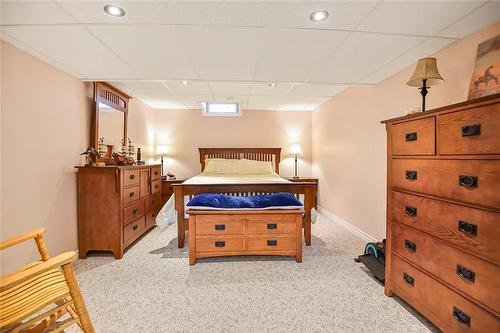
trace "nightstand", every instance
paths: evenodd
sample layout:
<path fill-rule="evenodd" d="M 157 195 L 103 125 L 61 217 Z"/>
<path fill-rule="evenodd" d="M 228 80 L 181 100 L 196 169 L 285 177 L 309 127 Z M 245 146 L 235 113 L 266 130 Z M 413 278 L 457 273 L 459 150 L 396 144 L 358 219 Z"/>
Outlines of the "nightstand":
<path fill-rule="evenodd" d="M 316 189 L 315 194 L 316 192 L 315 204 L 315 208 L 317 208 L 317 204 L 318 200 L 317 201 L 318 193 L 318 184 L 319 180 L 318 178 L 306 177 L 292 178 L 294 177 L 283 177 L 286 179 L 292 182 L 299 182 L 297 183 L 304 182 L 312 182 L 316 184 Z"/>
<path fill-rule="evenodd" d="M 183 182 L 188 179 L 186 178 L 178 178 L 174 180 L 171 180 L 166 178 L 162 178 L 161 185 L 162 194 L 161 195 L 161 206 L 163 207 L 168 200 L 172 195 L 173 194 L 173 190 L 172 185 L 174 184 L 178 184 Z"/>

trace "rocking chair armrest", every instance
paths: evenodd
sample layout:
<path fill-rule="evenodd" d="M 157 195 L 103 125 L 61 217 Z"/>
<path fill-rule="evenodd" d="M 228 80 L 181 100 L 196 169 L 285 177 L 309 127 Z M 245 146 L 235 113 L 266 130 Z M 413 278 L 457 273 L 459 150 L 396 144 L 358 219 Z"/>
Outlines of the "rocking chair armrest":
<path fill-rule="evenodd" d="M 13 246 L 34 238 L 42 236 L 45 233 L 46 229 L 44 228 L 40 228 L 27 233 L 23 235 L 12 238 L 4 241 L 0 243 L 0 250 L 2 250 Z"/>
<path fill-rule="evenodd" d="M 49 259 L 37 265 L 31 267 L 23 271 L 18 272 L 1 278 L 0 283 L 0 291 L 3 291 L 13 286 L 29 279 L 37 276 L 49 270 L 61 267 L 72 262 L 76 256 L 76 252 L 70 251 Z"/>

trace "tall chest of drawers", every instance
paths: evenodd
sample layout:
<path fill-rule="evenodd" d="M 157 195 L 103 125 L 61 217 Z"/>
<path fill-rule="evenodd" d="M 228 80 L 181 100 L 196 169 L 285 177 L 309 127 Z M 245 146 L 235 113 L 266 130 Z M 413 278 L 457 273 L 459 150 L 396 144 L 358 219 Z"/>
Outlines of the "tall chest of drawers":
<path fill-rule="evenodd" d="M 449 106 L 417 114 L 384 121 L 387 131 L 388 163 L 387 186 L 387 237 L 385 293 L 389 296 L 397 295 L 423 314 L 444 332 L 500 332 L 500 94 Z"/>
<path fill-rule="evenodd" d="M 86 258 L 88 251 L 111 251 L 116 259 L 122 258 L 125 249 L 143 234 L 155 225 L 156 216 L 161 207 L 161 178 L 159 165 L 151 165 L 147 166 L 117 166 L 95 167 L 78 167 L 78 226 L 79 254 L 80 258 Z"/>

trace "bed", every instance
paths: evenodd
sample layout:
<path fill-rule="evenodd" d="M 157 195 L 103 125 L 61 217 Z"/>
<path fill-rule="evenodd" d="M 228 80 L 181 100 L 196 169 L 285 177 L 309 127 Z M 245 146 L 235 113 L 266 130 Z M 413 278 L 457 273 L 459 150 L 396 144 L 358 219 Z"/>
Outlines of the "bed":
<path fill-rule="evenodd" d="M 178 247 L 183 249 L 188 225 L 188 220 L 185 214 L 185 198 L 202 193 L 215 193 L 244 196 L 249 195 L 287 192 L 304 196 L 304 211 L 303 222 L 304 238 L 306 245 L 311 245 L 311 211 L 315 206 L 316 183 L 293 183 L 278 176 L 281 156 L 281 148 L 199 148 L 199 154 L 202 174 L 189 179 L 182 183 L 173 185 L 178 232 Z M 268 161 L 273 163 L 275 175 L 244 175 L 240 176 L 212 175 L 203 174 L 206 166 L 205 161 L 212 158 L 233 159 L 244 159 L 258 161 Z"/>

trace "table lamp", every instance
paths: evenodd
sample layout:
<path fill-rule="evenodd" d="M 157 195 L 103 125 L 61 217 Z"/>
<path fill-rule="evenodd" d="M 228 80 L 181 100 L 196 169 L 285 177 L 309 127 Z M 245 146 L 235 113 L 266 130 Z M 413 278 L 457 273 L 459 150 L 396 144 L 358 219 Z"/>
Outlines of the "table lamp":
<path fill-rule="evenodd" d="M 412 76 L 407 83 L 407 85 L 412 86 L 418 87 L 421 91 L 422 99 L 422 111 L 425 111 L 425 98 L 428 92 L 427 88 L 431 86 L 436 85 L 440 83 L 444 80 L 441 76 L 439 72 L 437 67 L 436 58 L 423 58 L 418 60 L 415 70 Z"/>
<path fill-rule="evenodd" d="M 163 168 L 164 170 L 164 157 L 167 156 L 167 146 L 165 145 L 157 145 L 156 150 L 156 156 L 160 156 L 161 158 L 161 175 L 162 177 L 164 173 Z"/>
<path fill-rule="evenodd" d="M 297 179 L 299 178 L 297 172 L 298 157 L 302 157 L 303 156 L 303 152 L 301 147 L 300 144 L 293 144 L 290 148 L 290 155 L 293 156 L 294 156 L 295 164 L 295 172 L 293 178 Z"/>

